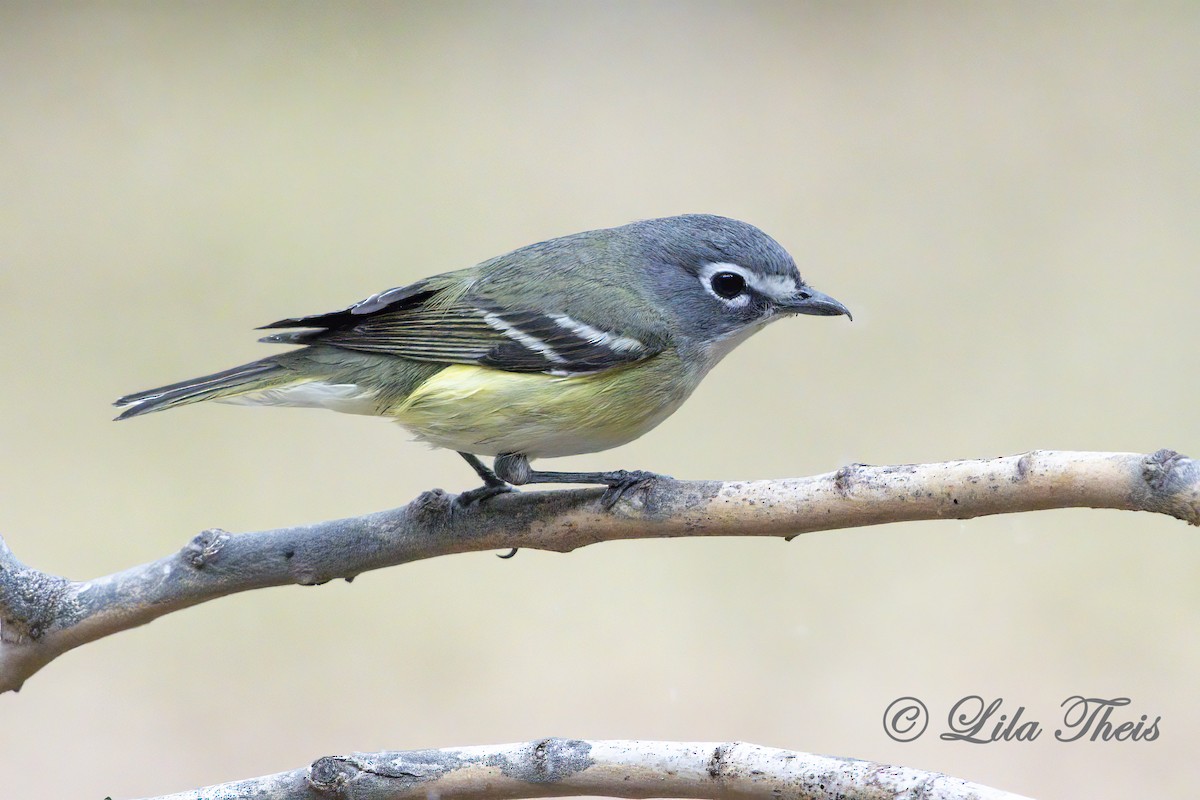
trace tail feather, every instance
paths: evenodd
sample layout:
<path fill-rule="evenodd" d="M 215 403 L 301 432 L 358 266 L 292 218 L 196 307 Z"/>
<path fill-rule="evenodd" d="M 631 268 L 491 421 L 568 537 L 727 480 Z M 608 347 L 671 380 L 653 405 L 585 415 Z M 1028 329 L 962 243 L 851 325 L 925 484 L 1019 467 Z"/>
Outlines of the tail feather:
<path fill-rule="evenodd" d="M 239 366 L 209 375 L 127 395 L 117 400 L 113 405 L 126 408 L 115 420 L 121 420 L 181 405 L 213 399 L 236 396 L 292 382 L 285 379 L 285 374 L 290 372 L 273 359 L 269 358 Z"/>

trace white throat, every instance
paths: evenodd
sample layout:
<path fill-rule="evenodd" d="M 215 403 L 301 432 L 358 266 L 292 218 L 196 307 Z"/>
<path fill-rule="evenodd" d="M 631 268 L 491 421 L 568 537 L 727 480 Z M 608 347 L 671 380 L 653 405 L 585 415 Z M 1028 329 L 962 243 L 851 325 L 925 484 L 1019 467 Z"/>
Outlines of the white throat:
<path fill-rule="evenodd" d="M 704 374 L 710 370 L 735 348 L 751 336 L 759 331 L 775 319 L 772 315 L 764 319 L 745 327 L 722 338 L 706 344 L 703 348 L 706 363 L 703 370 Z"/>

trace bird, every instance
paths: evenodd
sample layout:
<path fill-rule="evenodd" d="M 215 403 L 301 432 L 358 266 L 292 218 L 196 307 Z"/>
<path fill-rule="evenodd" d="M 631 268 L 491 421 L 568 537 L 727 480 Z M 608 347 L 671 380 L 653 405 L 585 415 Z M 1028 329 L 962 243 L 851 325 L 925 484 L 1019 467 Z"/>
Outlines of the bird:
<path fill-rule="evenodd" d="M 793 258 L 778 242 L 750 223 L 712 214 L 685 214 L 581 232 L 529 245 L 472 266 L 382 291 L 338 311 L 279 320 L 258 329 L 275 331 L 259 341 L 299 347 L 219 372 L 120 397 L 117 421 L 204 400 L 250 405 L 309 407 L 391 418 L 424 443 L 458 452 L 484 483 L 456 497 L 466 507 L 526 484 L 592 484 L 604 486 L 603 505 L 611 508 L 626 492 L 663 476 L 644 470 L 565 472 L 533 469 L 532 460 L 597 452 L 623 445 L 650 431 L 678 409 L 707 374 L 731 350 L 771 322 L 790 315 L 853 316 L 843 304 L 804 282 Z M 491 469 L 479 457 L 493 457 Z"/>

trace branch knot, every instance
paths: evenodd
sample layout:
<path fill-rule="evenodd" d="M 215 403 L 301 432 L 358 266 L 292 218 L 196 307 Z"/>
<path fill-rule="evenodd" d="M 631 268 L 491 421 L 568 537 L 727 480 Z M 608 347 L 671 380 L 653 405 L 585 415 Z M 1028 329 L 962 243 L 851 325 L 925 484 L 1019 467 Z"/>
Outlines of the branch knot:
<path fill-rule="evenodd" d="M 7 573 L 0 582 L 0 642 L 13 643 L 38 641 L 48 629 L 56 624 L 64 625 L 74 621 L 77 610 L 65 600 L 72 583 L 66 579 L 29 568 L 21 568 Z"/>
<path fill-rule="evenodd" d="M 1169 449 L 1161 449 L 1143 458 L 1141 476 L 1151 496 L 1144 505 L 1150 509 L 1169 514 L 1196 526 L 1200 526 L 1200 462 Z"/>
<path fill-rule="evenodd" d="M 181 551 L 181 556 L 189 565 L 198 570 L 202 569 L 209 564 L 215 562 L 224 546 L 231 538 L 228 532 L 214 528 L 203 531 L 192 539 Z"/>
<path fill-rule="evenodd" d="M 336 797 L 342 793 L 343 788 L 353 780 L 361 771 L 359 765 L 347 757 L 335 756 L 329 756 L 317 759 L 310 765 L 307 777 L 308 783 L 318 792 Z"/>

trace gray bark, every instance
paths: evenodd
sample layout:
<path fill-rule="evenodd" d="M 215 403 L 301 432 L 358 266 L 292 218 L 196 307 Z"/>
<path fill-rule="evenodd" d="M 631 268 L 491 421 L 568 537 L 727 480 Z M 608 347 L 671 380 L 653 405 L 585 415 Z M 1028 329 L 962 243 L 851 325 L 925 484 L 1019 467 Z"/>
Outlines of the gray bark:
<path fill-rule="evenodd" d="M 361 753 L 321 758 L 302 769 L 145 800 L 429 800 L 492 800 L 589 795 L 628 798 L 711 798 L 715 800 L 778 800 L 782 798 L 824 800 L 1026 800 L 1020 796 L 932 772 L 862 761 L 774 749 L 743 743 L 703 743 L 546 739 L 528 743 L 401 752 Z"/>
<path fill-rule="evenodd" d="M 173 611 L 240 591 L 290 584 L 313 585 L 340 578 L 350 580 L 362 572 L 447 554 L 493 549 L 530 548 L 564 552 L 602 541 L 639 538 L 698 536 L 793 536 L 807 532 L 921 519 L 959 518 L 1056 508 L 1083 507 L 1152 511 L 1200 525 L 1200 463 L 1165 449 L 1151 455 L 1037 451 L 1018 456 L 916 465 L 881 466 L 851 465 L 832 473 L 805 478 L 749 482 L 659 481 L 625 497 L 610 511 L 602 508 L 599 489 L 505 494 L 464 510 L 441 490 L 428 491 L 404 507 L 349 519 L 236 535 L 217 530 L 202 531 L 177 553 L 118 573 L 86 581 L 72 581 L 23 566 L 0 539 L 0 692 L 15 691 L 40 668 L 74 647 L 148 622 Z"/>

